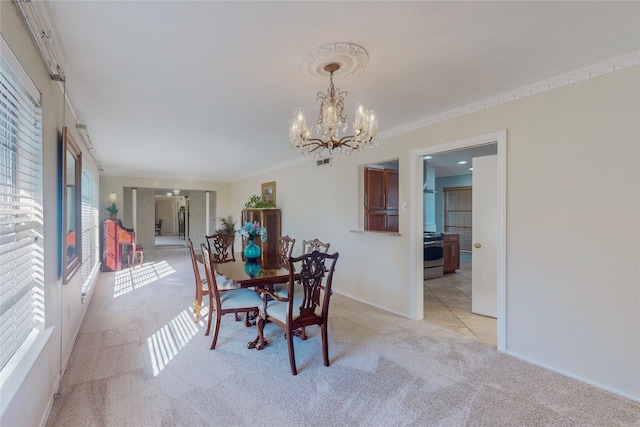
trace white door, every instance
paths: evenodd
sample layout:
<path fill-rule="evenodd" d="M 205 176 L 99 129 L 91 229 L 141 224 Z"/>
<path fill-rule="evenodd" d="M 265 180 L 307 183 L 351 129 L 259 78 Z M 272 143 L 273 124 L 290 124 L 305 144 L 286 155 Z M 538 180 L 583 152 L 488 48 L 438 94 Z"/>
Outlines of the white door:
<path fill-rule="evenodd" d="M 478 314 L 497 318 L 497 260 L 498 226 L 497 155 L 487 156 L 473 158 L 472 192 L 472 312 Z"/>

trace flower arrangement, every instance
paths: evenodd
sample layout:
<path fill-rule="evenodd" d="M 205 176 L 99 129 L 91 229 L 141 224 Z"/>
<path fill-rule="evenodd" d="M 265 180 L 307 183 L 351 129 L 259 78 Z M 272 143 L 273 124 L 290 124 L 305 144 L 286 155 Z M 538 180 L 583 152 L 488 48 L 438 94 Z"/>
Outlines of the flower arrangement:
<path fill-rule="evenodd" d="M 263 242 L 267 240 L 267 230 L 260 226 L 259 222 L 246 222 L 244 226 L 243 226 L 235 232 L 243 238 L 247 238 L 249 240 L 253 240 L 257 237 L 260 236 Z"/>

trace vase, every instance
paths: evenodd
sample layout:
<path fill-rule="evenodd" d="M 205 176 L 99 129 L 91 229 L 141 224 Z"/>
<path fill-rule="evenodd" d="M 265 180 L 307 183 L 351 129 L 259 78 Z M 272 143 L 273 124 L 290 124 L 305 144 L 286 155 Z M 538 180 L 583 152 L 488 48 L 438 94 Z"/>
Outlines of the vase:
<path fill-rule="evenodd" d="M 110 219 L 115 221 L 116 219 L 117 221 L 117 213 L 111 213 L 110 215 Z"/>
<path fill-rule="evenodd" d="M 256 277 L 260 272 L 261 271 L 261 267 L 259 263 L 255 262 L 246 262 L 244 266 L 244 270 L 247 275 L 252 279 Z"/>
<path fill-rule="evenodd" d="M 260 256 L 261 252 L 260 247 L 254 244 L 253 239 L 251 239 L 250 241 L 249 239 L 249 244 L 245 247 L 244 252 L 244 256 L 248 262 L 256 262 Z"/>

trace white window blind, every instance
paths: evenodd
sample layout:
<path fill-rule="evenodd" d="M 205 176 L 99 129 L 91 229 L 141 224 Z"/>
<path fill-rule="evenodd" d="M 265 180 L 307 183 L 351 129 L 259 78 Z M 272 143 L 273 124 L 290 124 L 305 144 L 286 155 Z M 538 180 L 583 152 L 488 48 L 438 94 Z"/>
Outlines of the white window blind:
<path fill-rule="evenodd" d="M 99 189 L 98 182 L 89 169 L 83 165 L 81 182 L 82 187 L 81 196 L 82 210 L 81 214 L 82 230 L 82 261 L 81 270 L 83 286 L 82 289 L 83 297 L 87 293 L 93 278 L 93 274 L 98 266 L 99 258 L 99 215 L 98 211 L 99 197 Z"/>
<path fill-rule="evenodd" d="M 43 266 L 42 234 L 43 230 L 42 187 L 42 120 L 38 94 L 33 91 L 33 84 L 26 75 L 2 39 L 2 53 L 0 57 L 0 370 L 4 368 L 32 331 L 41 327 L 44 321 Z"/>

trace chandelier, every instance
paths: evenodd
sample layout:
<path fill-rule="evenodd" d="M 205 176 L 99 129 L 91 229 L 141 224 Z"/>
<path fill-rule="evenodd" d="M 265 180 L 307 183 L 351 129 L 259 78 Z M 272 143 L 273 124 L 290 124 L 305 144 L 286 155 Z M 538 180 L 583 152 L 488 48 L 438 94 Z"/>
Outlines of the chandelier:
<path fill-rule="evenodd" d="M 307 126 L 303 108 L 294 110 L 294 116 L 290 123 L 289 137 L 291 150 L 298 151 L 303 155 L 319 159 L 329 158 L 331 162 L 337 154 L 342 158 L 349 155 L 353 152 L 361 152 L 367 147 L 378 145 L 378 122 L 373 110 L 368 110 L 363 104 L 357 107 L 350 135 L 339 136 L 341 132 L 346 133 L 348 127 L 347 118 L 344 111 L 347 92 L 334 88 L 333 73 L 340 69 L 340 63 L 332 62 L 323 67 L 324 71 L 329 73 L 330 86 L 325 93 L 318 92 L 316 101 L 318 110 L 318 116 L 316 121 L 319 137 L 312 137 L 311 133 Z"/>

